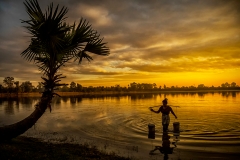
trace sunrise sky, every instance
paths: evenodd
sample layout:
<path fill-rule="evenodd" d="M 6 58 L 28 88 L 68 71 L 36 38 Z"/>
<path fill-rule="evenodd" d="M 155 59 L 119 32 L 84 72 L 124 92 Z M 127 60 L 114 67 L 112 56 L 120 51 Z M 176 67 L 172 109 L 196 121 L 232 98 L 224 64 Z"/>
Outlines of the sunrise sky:
<path fill-rule="evenodd" d="M 45 12 L 50 2 L 54 2 L 55 5 L 65 6 L 69 9 L 66 21 L 70 23 L 77 22 L 83 17 L 89 21 L 93 28 L 99 32 L 106 42 L 110 49 L 110 56 L 93 56 L 94 60 L 90 64 L 86 61 L 79 65 L 76 63 L 67 63 L 65 68 L 62 68 L 61 72 L 68 77 L 62 81 L 69 84 L 71 80 L 84 86 L 113 86 L 117 84 L 125 86 L 133 82 L 140 83 L 155 83 L 159 86 L 167 85 L 168 86 L 186 86 L 204 84 L 207 86 L 218 86 L 226 82 L 230 83 L 235 82 L 240 85 L 240 0 L 100 0 L 52 0 L 39 0 L 40 5 Z M 41 74 L 35 64 L 29 62 L 23 59 L 20 54 L 29 44 L 30 40 L 29 35 L 23 27 L 20 19 L 27 20 L 28 16 L 23 5 L 24 0 L 0 0 L 0 84 L 6 76 L 12 76 L 21 83 L 25 81 L 31 81 L 35 86 L 41 79 Z"/>

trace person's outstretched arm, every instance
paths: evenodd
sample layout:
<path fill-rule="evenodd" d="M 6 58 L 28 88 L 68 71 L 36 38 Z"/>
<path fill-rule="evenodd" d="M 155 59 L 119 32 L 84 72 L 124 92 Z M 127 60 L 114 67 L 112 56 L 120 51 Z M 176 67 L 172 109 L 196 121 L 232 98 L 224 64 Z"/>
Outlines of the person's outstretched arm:
<path fill-rule="evenodd" d="M 160 113 L 162 109 L 162 106 L 161 106 L 158 111 L 154 111 L 151 107 L 151 111 L 155 113 Z"/>
<path fill-rule="evenodd" d="M 171 111 L 171 112 L 175 117 L 177 120 L 177 117 L 172 109 L 172 107 L 170 111 Z"/>

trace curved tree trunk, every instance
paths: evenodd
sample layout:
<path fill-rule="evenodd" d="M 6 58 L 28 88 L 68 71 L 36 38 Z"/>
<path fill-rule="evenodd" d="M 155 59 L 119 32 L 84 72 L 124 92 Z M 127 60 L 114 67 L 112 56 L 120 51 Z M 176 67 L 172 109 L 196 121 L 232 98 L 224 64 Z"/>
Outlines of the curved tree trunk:
<path fill-rule="evenodd" d="M 28 129 L 32 127 L 43 114 L 47 108 L 51 101 L 53 96 L 52 97 L 52 92 L 44 92 L 42 95 L 40 102 L 37 104 L 35 109 L 33 113 L 24 119 L 14 124 L 9 125 L 1 127 L 0 128 L 0 142 L 3 141 L 7 141 L 20 135 L 27 131 Z"/>

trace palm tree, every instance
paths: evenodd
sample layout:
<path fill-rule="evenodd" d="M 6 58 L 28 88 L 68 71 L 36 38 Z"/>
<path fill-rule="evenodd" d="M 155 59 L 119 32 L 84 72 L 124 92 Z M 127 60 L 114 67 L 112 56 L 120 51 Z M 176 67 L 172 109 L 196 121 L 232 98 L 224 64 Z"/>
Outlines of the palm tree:
<path fill-rule="evenodd" d="M 57 72 L 63 67 L 66 62 L 73 60 L 81 63 L 84 57 L 89 61 L 93 60 L 89 53 L 93 53 L 99 55 L 109 55 L 110 51 L 98 33 L 94 30 L 92 28 L 86 20 L 82 18 L 78 24 L 75 23 L 70 25 L 65 22 L 66 17 L 65 16 L 68 10 L 65 6 L 60 9 L 58 5 L 54 10 L 53 3 L 50 4 L 45 14 L 42 11 L 37 0 L 26 0 L 24 4 L 30 19 L 21 22 L 27 25 L 25 27 L 31 35 L 31 42 L 27 49 L 20 54 L 27 60 L 35 63 L 43 74 L 42 76 L 44 89 L 40 100 L 32 114 L 21 121 L 11 125 L 0 127 L 0 141 L 9 140 L 23 133 L 33 126 L 42 115 L 48 107 L 51 109 L 51 101 L 54 95 L 58 95 L 53 91 L 66 84 L 60 84 L 61 79 L 66 78 Z"/>

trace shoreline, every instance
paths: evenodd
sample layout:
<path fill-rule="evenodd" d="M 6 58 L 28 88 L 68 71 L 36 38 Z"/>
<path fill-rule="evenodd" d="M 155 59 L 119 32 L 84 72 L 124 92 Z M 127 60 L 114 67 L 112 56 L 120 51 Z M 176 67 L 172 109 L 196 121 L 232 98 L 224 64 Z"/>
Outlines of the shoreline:
<path fill-rule="evenodd" d="M 0 159 L 2 160 L 21 159 L 30 160 L 34 159 L 38 160 L 46 159 L 44 160 L 57 159 L 76 159 L 85 160 L 89 159 L 94 160 L 100 159 L 109 160 L 115 159 L 113 160 L 130 160 L 132 159 L 120 156 L 119 156 L 115 153 L 114 152 L 108 153 L 98 150 L 96 146 L 91 147 L 87 144 L 82 144 L 84 145 L 79 144 L 61 143 L 56 144 L 52 143 L 44 142 L 36 138 L 32 138 L 23 136 L 20 136 L 15 138 L 8 142 L 1 142 L 0 145 Z"/>
<path fill-rule="evenodd" d="M 213 92 L 215 93 L 220 92 L 236 92 L 240 91 L 240 90 L 198 90 L 180 91 L 175 91 L 167 90 L 165 91 L 109 91 L 91 92 L 55 92 L 58 94 L 63 97 L 68 96 L 86 96 L 103 95 L 119 95 L 136 94 L 157 94 L 174 93 L 196 93 Z M 19 94 L 14 93 L 8 94 L 10 93 L 0 93 L 0 98 L 5 97 L 41 97 L 42 95 L 42 93 L 38 92 L 31 92 L 29 93 L 17 93 Z"/>
<path fill-rule="evenodd" d="M 7 142 L 0 142 L 0 160 L 11 160 L 18 159 L 33 160 L 31 159 L 39 160 L 66 159 L 89 160 L 97 160 L 101 159 L 108 160 L 142 160 L 144 157 L 144 160 L 149 159 L 149 160 L 161 158 L 161 159 L 165 156 L 159 152 L 155 152 L 154 154 L 148 154 L 143 157 L 134 156 L 130 156 L 125 157 L 117 154 L 115 152 L 111 152 L 107 153 L 106 151 L 97 149 L 97 146 L 91 146 L 87 144 L 57 143 L 45 142 L 37 138 L 28 137 L 24 136 L 19 136 Z M 202 151 L 182 149 L 178 151 L 181 155 L 174 151 L 174 154 L 169 154 L 169 159 L 174 160 L 178 160 L 182 159 L 187 160 L 201 160 L 203 159 L 210 160 L 214 159 L 219 160 L 238 159 L 240 155 L 239 153 L 226 153 L 206 151 Z"/>

